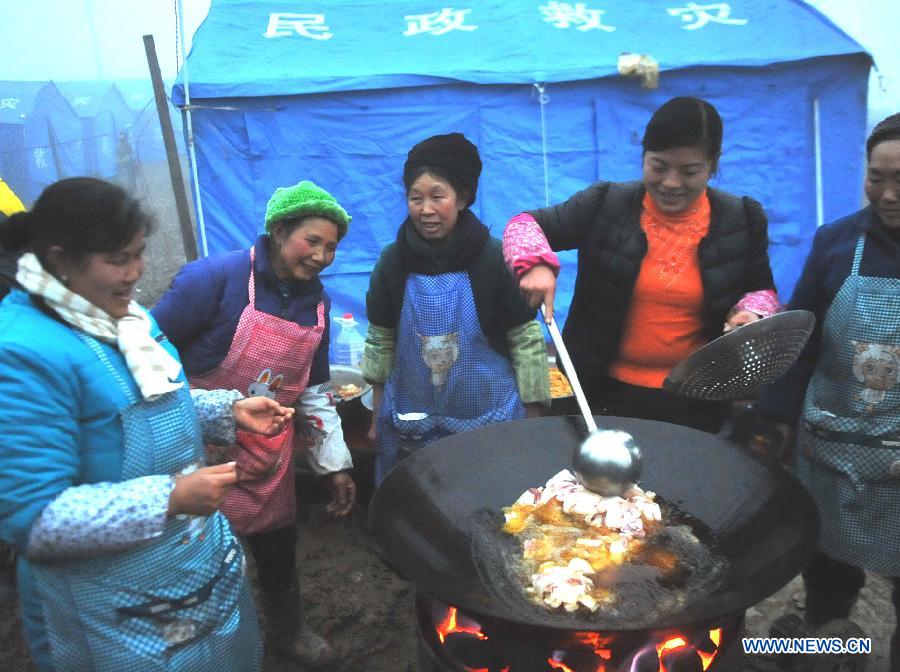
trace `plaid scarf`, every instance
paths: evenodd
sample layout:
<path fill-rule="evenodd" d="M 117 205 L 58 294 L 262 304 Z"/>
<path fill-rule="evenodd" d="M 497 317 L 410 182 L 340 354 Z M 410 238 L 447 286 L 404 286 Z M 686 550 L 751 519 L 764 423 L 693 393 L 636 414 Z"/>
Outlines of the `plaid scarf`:
<path fill-rule="evenodd" d="M 174 382 L 182 367 L 151 335 L 152 322 L 147 313 L 134 300 L 130 303 L 127 316 L 115 320 L 106 312 L 92 304 L 82 296 L 71 291 L 44 269 L 37 257 L 30 252 L 19 257 L 16 279 L 23 288 L 31 294 L 39 297 L 68 324 L 104 342 L 116 345 L 124 357 L 128 368 L 139 388 L 142 396 L 148 400 L 181 387 L 183 382 Z"/>

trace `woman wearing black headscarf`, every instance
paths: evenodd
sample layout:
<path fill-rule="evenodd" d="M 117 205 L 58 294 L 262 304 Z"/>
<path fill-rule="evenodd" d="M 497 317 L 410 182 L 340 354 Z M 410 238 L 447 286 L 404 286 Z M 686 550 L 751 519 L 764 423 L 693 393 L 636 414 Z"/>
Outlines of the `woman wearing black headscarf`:
<path fill-rule="evenodd" d="M 511 219 L 503 236 L 505 259 L 518 277 L 521 290 L 535 308 L 543 303 L 551 319 L 559 263 L 553 250 L 579 250 L 574 296 L 562 336 L 594 412 L 665 421 L 717 433 L 728 412 L 728 404 L 679 397 L 661 389 L 668 372 L 680 361 L 723 332 L 774 313 L 779 307 L 768 257 L 767 218 L 759 202 L 747 197 L 738 197 L 708 186 L 709 179 L 717 170 L 724 126 L 715 108 L 707 102 L 690 96 L 671 99 L 655 111 L 643 136 L 642 180 L 628 183 L 597 182 L 562 203 L 522 214 Z"/>
<path fill-rule="evenodd" d="M 469 209 L 474 201 L 482 165 L 477 148 L 459 132 L 431 137 L 413 147 L 403 168 L 409 216 L 400 227 L 396 241 L 384 249 L 373 272 L 367 297 L 368 329 L 362 374 L 374 387 L 374 407 L 370 437 L 376 441 L 376 484 L 400 458 L 435 439 L 487 424 L 539 414 L 539 405 L 548 405 L 550 397 L 546 347 L 533 311 L 518 293 L 514 279 L 504 267 L 501 245 Z"/>

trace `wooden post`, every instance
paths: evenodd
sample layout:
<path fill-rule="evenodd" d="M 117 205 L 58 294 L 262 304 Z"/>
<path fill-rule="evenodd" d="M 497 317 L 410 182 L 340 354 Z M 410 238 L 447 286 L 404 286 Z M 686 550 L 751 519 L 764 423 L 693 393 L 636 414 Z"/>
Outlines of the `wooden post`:
<path fill-rule="evenodd" d="M 186 261 L 192 261 L 198 258 L 198 253 L 180 161 L 177 151 L 172 123 L 168 111 L 168 104 L 152 35 L 144 35 L 143 39 L 154 92 L 155 101 L 161 129 L 180 226 Z"/>

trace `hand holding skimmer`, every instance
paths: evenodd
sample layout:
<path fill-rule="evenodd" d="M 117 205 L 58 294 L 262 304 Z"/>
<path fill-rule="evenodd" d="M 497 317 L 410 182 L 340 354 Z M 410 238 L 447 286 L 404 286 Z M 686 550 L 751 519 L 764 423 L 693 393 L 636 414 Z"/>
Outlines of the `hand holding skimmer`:
<path fill-rule="evenodd" d="M 663 384 L 664 389 L 679 395 L 712 401 L 741 399 L 754 395 L 760 388 L 777 380 L 796 361 L 814 328 L 816 318 L 812 312 L 803 310 L 790 310 L 752 322 L 715 339 L 697 350 L 671 370 Z"/>

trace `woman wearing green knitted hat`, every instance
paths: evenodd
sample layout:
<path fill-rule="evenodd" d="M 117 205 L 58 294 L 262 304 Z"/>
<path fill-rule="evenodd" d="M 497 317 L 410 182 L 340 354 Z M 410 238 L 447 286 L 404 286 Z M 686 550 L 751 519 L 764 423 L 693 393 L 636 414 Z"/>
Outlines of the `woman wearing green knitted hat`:
<path fill-rule="evenodd" d="M 180 353 L 191 386 L 235 388 L 250 396 L 263 395 L 297 408 L 296 423 L 274 439 L 262 440 L 238 433 L 240 445 L 224 458 L 236 461 L 241 478 L 221 507 L 236 531 L 244 537 L 254 557 L 266 626 L 266 646 L 305 665 L 322 666 L 334 659 L 330 645 L 301 619 L 296 564 L 294 460 L 302 451 L 314 472 L 329 479 L 332 497 L 327 509 L 335 516 L 347 515 L 354 506 L 356 487 L 348 471 L 353 466 L 329 388 L 330 373 L 328 361 L 330 301 L 318 276 L 333 261 L 339 241 L 346 235 L 351 218 L 332 195 L 312 182 L 302 181 L 295 185 L 276 189 L 266 208 L 264 232 L 251 248 L 194 261 L 184 266 L 152 313 Z"/>

